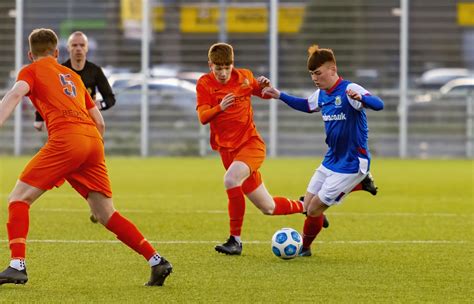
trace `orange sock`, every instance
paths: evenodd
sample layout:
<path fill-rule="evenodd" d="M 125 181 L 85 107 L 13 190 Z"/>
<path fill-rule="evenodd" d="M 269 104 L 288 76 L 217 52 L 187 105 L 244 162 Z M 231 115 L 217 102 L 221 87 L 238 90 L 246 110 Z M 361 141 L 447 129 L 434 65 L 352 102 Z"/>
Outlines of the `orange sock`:
<path fill-rule="evenodd" d="M 245 198 L 241 186 L 236 187 L 232 188 L 226 190 L 228 198 L 228 210 L 230 221 L 230 235 L 236 236 L 240 236 L 243 223 L 243 220 L 245 212 Z"/>
<path fill-rule="evenodd" d="M 8 210 L 9 212 L 9 216 L 7 224 L 7 229 L 11 254 L 11 259 L 25 259 L 26 253 L 26 240 L 29 228 L 29 210 L 30 206 L 28 203 L 21 201 L 14 201 L 9 204 Z"/>
<path fill-rule="evenodd" d="M 136 252 L 144 257 L 148 261 L 156 252 L 152 245 L 147 241 L 134 224 L 124 217 L 117 211 L 113 213 L 113 214 L 107 223 L 105 227 L 116 235 L 117 238 Z"/>
<path fill-rule="evenodd" d="M 303 248 L 310 248 L 311 245 L 314 240 L 321 230 L 322 228 L 324 216 L 323 214 L 320 215 L 316 217 L 308 216 L 307 216 L 304 223 L 303 234 Z"/>
<path fill-rule="evenodd" d="M 273 197 L 273 199 L 275 203 L 275 208 L 272 215 L 282 215 L 298 213 L 302 213 L 303 211 L 303 204 L 301 201 L 295 200 L 291 200 L 287 198 L 281 197 Z"/>

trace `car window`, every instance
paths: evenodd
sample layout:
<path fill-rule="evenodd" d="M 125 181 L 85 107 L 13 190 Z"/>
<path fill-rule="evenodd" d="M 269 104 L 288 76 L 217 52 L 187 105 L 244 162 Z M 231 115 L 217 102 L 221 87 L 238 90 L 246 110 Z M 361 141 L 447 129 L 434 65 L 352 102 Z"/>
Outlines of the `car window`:
<path fill-rule="evenodd" d="M 448 92 L 451 93 L 465 93 L 469 91 L 474 91 L 474 85 L 461 85 L 454 87 Z"/>

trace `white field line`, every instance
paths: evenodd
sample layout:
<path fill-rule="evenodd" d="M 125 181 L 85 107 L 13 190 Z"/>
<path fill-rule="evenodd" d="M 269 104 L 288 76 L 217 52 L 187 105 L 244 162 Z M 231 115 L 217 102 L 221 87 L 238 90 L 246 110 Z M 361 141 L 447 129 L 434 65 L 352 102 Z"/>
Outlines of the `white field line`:
<path fill-rule="evenodd" d="M 113 195 L 113 199 L 125 199 L 129 200 L 146 199 L 155 199 L 168 198 L 171 196 L 168 194 L 158 194 L 160 193 L 146 195 L 146 194 L 123 193 L 121 194 Z M 57 193 L 49 192 L 41 196 L 47 198 L 59 198 L 78 199 L 82 199 L 79 194 L 71 193 L 72 194 L 64 193 Z M 173 194 L 173 198 L 192 198 L 193 194 L 179 193 L 181 194 Z M 10 193 L 0 193 L 0 197 L 7 197 Z"/>
<path fill-rule="evenodd" d="M 374 213 L 352 212 L 332 212 L 327 214 L 330 216 L 334 215 L 337 216 L 397 216 L 426 217 L 471 217 L 474 215 L 472 214 L 468 214 L 446 213 L 430 213 L 396 212 L 386 212 Z"/>
<path fill-rule="evenodd" d="M 473 214 L 468 214 L 446 213 L 430 213 L 396 212 L 379 212 L 375 213 L 353 212 L 330 212 L 326 214 L 329 216 L 396 216 L 427 217 L 470 217 L 474 216 Z M 173 211 L 173 213 L 198 213 L 221 214 L 227 214 L 228 210 L 198 210 L 186 211 L 180 210 L 182 211 Z M 246 211 L 247 214 L 258 214 L 261 212 L 255 211 Z"/>
<path fill-rule="evenodd" d="M 84 209 L 64 208 L 38 208 L 38 209 L 34 211 L 47 212 L 65 212 L 63 213 L 72 212 L 90 212 L 90 210 L 88 209 Z M 132 209 L 121 209 L 118 211 L 122 212 L 133 213 L 152 213 L 154 212 L 150 210 Z"/>
<path fill-rule="evenodd" d="M 373 244 L 444 244 L 448 245 L 469 244 L 472 242 L 465 240 L 458 240 L 454 241 L 448 240 L 353 240 L 355 241 L 347 240 L 338 240 L 336 241 L 316 241 L 313 243 L 326 244 L 358 245 Z M 56 243 L 65 244 L 117 244 L 122 242 L 115 240 L 46 240 L 27 240 L 28 243 L 43 243 L 58 244 Z M 222 242 L 220 241 L 210 241 L 200 240 L 196 241 L 190 240 L 170 240 L 168 241 L 150 241 L 150 243 L 159 244 L 217 244 Z M 244 241 L 245 244 L 254 244 L 258 245 L 263 244 L 270 244 L 270 241 L 262 241 L 256 240 L 254 241 Z M 6 240 L 0 240 L 1 243 L 9 242 Z"/>
<path fill-rule="evenodd" d="M 473 217 L 473 214 L 442 213 L 421 213 L 399 212 L 379 212 L 375 213 L 353 212 L 331 212 L 326 214 L 329 216 L 348 216 L 352 217 L 355 216 L 378 217 L 388 216 L 407 217 L 461 217 L 463 218 L 468 217 Z M 118 211 L 126 213 L 162 213 L 185 214 L 194 214 L 198 213 L 205 214 L 227 214 L 228 210 L 182 210 L 164 211 L 166 212 L 140 209 L 120 209 L 119 207 Z M 62 212 L 66 213 L 71 212 L 73 213 L 78 212 L 91 212 L 86 208 L 42 208 L 34 209 L 34 205 L 32 210 L 43 212 Z M 256 211 L 246 211 L 246 214 L 260 214 L 260 212 Z"/>
<path fill-rule="evenodd" d="M 473 214 L 443 213 L 426 213 L 404 212 L 380 212 L 376 213 L 358 212 L 328 212 L 327 216 L 361 216 L 376 217 L 380 216 L 421 217 L 473 217 Z M 223 209 L 218 210 L 176 210 L 162 213 L 196 214 L 194 213 L 215 214 L 227 214 L 227 210 Z M 115 198 L 128 198 L 136 200 L 139 199 L 158 199 L 167 197 L 167 195 L 158 194 L 142 195 L 129 194 L 125 193 L 125 194 L 115 196 Z M 86 208 L 82 209 L 78 208 L 38 208 L 37 211 L 46 212 L 91 212 Z M 58 194 L 50 193 L 48 196 L 59 198 L 76 198 L 80 199 L 80 196 L 76 194 Z M 120 212 L 139 213 L 153 213 L 156 211 L 139 209 L 119 209 Z M 174 198 L 191 198 L 193 194 L 177 194 Z M 245 214 L 259 214 L 259 210 L 247 210 Z M 9 195 L 5 193 L 0 193 L 0 197 L 5 196 Z M 41 205 L 41 202 L 36 202 L 33 206 Z"/>

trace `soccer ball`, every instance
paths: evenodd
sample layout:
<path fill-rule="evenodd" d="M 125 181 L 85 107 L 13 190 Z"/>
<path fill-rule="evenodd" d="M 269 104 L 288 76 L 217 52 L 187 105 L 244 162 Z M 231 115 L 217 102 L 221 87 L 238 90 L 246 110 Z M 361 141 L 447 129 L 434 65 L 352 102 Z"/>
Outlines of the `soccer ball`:
<path fill-rule="evenodd" d="M 300 234 L 295 230 L 291 228 L 283 228 L 277 231 L 276 231 L 272 238 L 272 252 L 278 257 L 284 259 L 291 259 L 297 256 L 299 252 L 302 245 L 302 238 Z"/>

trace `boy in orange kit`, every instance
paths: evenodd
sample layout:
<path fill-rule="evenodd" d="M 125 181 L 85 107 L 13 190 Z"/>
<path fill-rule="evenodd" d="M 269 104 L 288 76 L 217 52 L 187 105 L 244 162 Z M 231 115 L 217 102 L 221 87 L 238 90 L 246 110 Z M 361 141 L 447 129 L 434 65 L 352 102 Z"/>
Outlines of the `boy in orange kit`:
<path fill-rule="evenodd" d="M 210 123 L 210 141 L 211 147 L 219 152 L 225 169 L 224 182 L 228 198 L 228 211 L 230 219 L 230 238 L 223 244 L 215 247 L 216 251 L 230 255 L 240 255 L 242 251 L 242 243 L 240 238 L 245 210 L 245 196 L 266 215 L 283 215 L 303 212 L 303 205 L 301 201 L 288 199 L 283 197 L 272 197 L 263 184 L 259 169 L 265 159 L 266 151 L 265 144 L 254 124 L 251 100 L 252 95 L 264 98 L 261 92 L 263 87 L 270 86 L 270 81 L 262 76 L 255 78 L 250 70 L 234 68 L 234 55 L 232 46 L 225 43 L 217 43 L 210 47 L 208 54 L 210 72 L 199 79 L 197 83 L 197 110 L 199 119 L 202 124 Z"/>
<path fill-rule="evenodd" d="M 92 212 L 99 222 L 116 235 L 118 239 L 144 257 L 151 265 L 151 276 L 146 286 L 161 286 L 166 278 L 172 271 L 172 266 L 165 258 L 160 256 L 153 247 L 144 237 L 133 223 L 124 217 L 114 208 L 110 183 L 105 162 L 104 147 L 102 138 L 105 128 L 103 117 L 86 89 L 80 77 L 70 69 L 61 65 L 57 61 L 58 51 L 57 46 L 58 38 L 51 29 L 34 29 L 29 37 L 30 50 L 28 56 L 33 63 L 21 69 L 16 82 L 11 90 L 5 95 L 0 104 L 0 127 L 4 123 L 24 96 L 28 96 L 45 121 L 48 132 L 48 141 L 26 166 L 9 197 L 7 230 L 11 255 L 10 265 L 0 275 L 0 285 L 5 283 L 24 284 L 28 281 L 25 262 L 26 250 L 26 241 L 29 225 L 29 208 L 43 193 L 68 181 L 77 192 L 87 200 Z"/>

